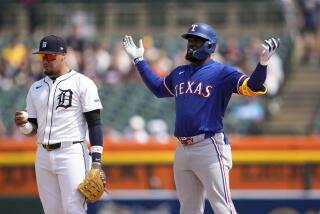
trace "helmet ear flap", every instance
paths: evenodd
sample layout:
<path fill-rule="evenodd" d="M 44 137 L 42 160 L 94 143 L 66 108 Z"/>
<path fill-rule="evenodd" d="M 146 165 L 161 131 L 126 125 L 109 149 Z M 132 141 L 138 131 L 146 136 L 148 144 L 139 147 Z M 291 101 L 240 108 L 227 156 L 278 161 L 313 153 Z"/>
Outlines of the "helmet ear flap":
<path fill-rule="evenodd" d="M 207 47 L 210 52 L 213 53 L 214 53 L 216 46 L 216 44 L 210 41 L 207 42 Z"/>
<path fill-rule="evenodd" d="M 198 49 L 195 51 L 194 51 L 193 55 L 196 59 L 200 60 L 203 60 L 207 58 L 213 53 L 214 53 L 216 45 L 216 44 L 210 41 L 205 41 L 203 45 Z"/>

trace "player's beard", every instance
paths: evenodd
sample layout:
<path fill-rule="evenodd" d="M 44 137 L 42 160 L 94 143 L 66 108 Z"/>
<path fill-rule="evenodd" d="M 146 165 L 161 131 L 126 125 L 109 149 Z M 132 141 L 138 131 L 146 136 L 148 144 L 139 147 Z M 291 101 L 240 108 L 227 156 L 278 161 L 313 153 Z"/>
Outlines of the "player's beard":
<path fill-rule="evenodd" d="M 195 50 L 194 50 L 190 48 L 187 50 L 186 56 L 185 54 L 185 59 L 191 62 L 192 63 L 193 63 L 197 64 L 201 62 L 203 60 L 196 59 L 193 54 Z"/>
<path fill-rule="evenodd" d="M 50 76 L 54 75 L 54 73 L 53 69 L 48 66 L 44 66 L 44 74 L 50 77 Z"/>
<path fill-rule="evenodd" d="M 50 78 L 52 79 L 56 79 L 57 75 L 57 73 L 51 68 L 47 69 L 49 68 L 44 68 L 44 74 Z"/>
<path fill-rule="evenodd" d="M 58 73 L 58 69 L 57 66 L 51 63 L 47 63 L 49 64 L 44 64 L 43 66 L 44 70 L 44 74 L 52 79 L 53 79 L 57 78 L 59 71 Z"/>

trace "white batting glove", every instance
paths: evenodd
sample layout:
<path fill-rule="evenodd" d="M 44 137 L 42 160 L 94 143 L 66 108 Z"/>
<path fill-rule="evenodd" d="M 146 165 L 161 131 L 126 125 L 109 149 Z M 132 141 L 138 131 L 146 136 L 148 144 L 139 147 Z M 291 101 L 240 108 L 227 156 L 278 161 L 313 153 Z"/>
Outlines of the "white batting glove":
<path fill-rule="evenodd" d="M 127 35 L 125 35 L 123 39 L 123 45 L 126 52 L 131 59 L 135 62 L 135 60 L 140 58 L 142 59 L 144 53 L 144 49 L 142 41 L 142 39 L 139 40 L 139 47 L 137 47 L 133 41 L 132 37 Z"/>
<path fill-rule="evenodd" d="M 267 65 L 270 58 L 276 51 L 277 49 L 280 45 L 280 40 L 279 38 L 275 39 L 276 38 L 271 38 L 264 41 L 264 44 L 262 44 L 263 49 L 260 58 L 260 64 L 265 65 Z"/>

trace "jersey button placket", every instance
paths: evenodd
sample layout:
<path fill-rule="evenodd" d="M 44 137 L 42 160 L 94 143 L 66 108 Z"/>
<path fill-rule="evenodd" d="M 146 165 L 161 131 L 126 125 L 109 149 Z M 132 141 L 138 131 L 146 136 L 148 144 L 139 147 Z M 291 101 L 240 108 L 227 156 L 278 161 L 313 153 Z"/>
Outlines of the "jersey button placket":
<path fill-rule="evenodd" d="M 47 113 L 47 121 L 45 131 L 45 137 L 44 139 L 46 144 L 49 143 L 50 128 L 51 128 L 52 124 L 51 125 L 52 119 L 52 111 L 53 105 L 54 93 L 55 89 L 54 91 L 55 84 L 53 84 L 51 88 L 53 88 L 50 91 L 48 104 Z"/>

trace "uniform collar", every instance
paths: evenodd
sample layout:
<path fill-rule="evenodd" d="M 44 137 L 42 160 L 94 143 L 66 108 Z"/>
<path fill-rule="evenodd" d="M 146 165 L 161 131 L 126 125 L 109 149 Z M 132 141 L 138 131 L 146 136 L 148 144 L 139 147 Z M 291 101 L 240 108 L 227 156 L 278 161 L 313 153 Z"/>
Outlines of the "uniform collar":
<path fill-rule="evenodd" d="M 53 84 L 57 82 L 61 82 L 60 81 L 67 78 L 71 76 L 75 73 L 75 71 L 71 69 L 69 69 L 69 71 L 67 73 L 60 76 L 54 80 L 53 81 L 50 77 L 46 76 L 45 79 L 46 81 Z"/>

